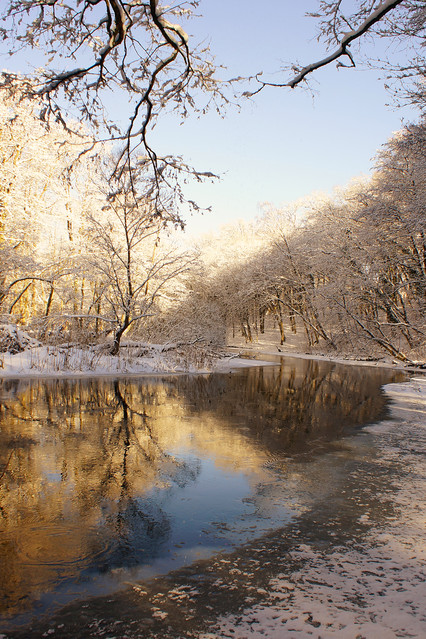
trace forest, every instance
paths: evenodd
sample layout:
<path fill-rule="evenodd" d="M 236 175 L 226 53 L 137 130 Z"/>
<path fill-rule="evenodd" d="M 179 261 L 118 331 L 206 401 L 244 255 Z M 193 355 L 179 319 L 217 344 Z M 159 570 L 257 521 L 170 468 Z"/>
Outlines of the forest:
<path fill-rule="evenodd" d="M 22 349 L 31 344 L 102 346 L 117 355 L 123 337 L 135 343 L 161 343 L 186 349 L 186 359 L 204 360 L 220 353 L 230 336 L 241 335 L 248 344 L 273 327 L 277 346 L 284 345 L 289 332 L 301 334 L 305 349 L 364 358 L 386 354 L 402 362 L 411 363 L 425 359 L 426 311 L 426 234 L 424 213 L 426 201 L 426 123 L 423 119 L 400 130 L 378 151 L 372 175 L 335 192 L 332 197 L 313 196 L 278 210 L 265 205 L 257 222 L 225 227 L 215 235 L 199 239 L 196 247 L 184 247 L 182 231 L 170 197 L 168 212 L 158 213 L 150 195 L 150 182 L 142 179 L 135 194 L 127 172 L 111 182 L 108 172 L 116 159 L 107 147 L 79 156 L 88 141 L 83 128 L 78 132 L 64 131 L 62 124 L 45 126 L 35 109 L 15 99 L 2 101 L 0 134 L 1 286 L 2 351 Z"/>

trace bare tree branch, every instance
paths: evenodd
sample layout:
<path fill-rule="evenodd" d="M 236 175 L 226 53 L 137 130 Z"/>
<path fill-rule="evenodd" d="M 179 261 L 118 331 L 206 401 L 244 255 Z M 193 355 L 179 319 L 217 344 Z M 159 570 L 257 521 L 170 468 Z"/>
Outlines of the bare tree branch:
<path fill-rule="evenodd" d="M 161 216 L 170 205 L 185 201 L 179 179 L 180 172 L 200 180 L 214 176 L 210 171 L 198 171 L 184 163 L 179 157 L 159 157 L 150 140 L 150 134 L 161 112 L 175 111 L 180 119 L 187 117 L 190 111 L 204 112 L 211 106 L 218 107 L 228 102 L 214 73 L 215 68 L 207 47 L 200 50 L 189 44 L 189 39 L 183 27 L 177 21 L 190 16 L 199 0 L 187 0 L 171 6 L 161 6 L 159 0 L 70 0 L 64 3 L 53 0 L 7 0 L 0 14 L 4 27 L 0 27 L 0 35 L 9 46 L 12 54 L 27 46 L 46 52 L 46 68 L 24 78 L 9 72 L 0 75 L 0 89 L 13 92 L 18 88 L 23 96 L 44 101 L 42 114 L 45 119 L 54 119 L 69 127 L 68 113 L 78 108 L 81 120 L 87 122 L 97 143 L 103 138 L 117 143 L 115 176 L 122 177 L 126 172 L 132 189 L 137 190 L 133 177 L 136 164 L 152 175 L 151 196 L 156 205 L 155 214 Z M 128 117 L 121 126 L 109 117 L 104 107 L 110 96 L 128 106 Z M 176 223 L 182 223 L 177 214 Z"/>
<path fill-rule="evenodd" d="M 257 90 L 246 95 L 253 96 L 258 93 L 267 86 L 280 88 L 287 87 L 294 88 L 302 82 L 308 75 L 340 58 L 345 57 L 349 59 L 350 64 L 344 64 L 339 61 L 338 66 L 345 67 L 355 67 L 356 65 L 353 57 L 348 48 L 352 42 L 360 38 L 391 11 L 404 2 L 404 0 L 385 0 L 361 23 L 359 27 L 344 34 L 339 43 L 339 46 L 329 55 L 317 61 L 304 66 L 293 78 L 283 83 L 276 83 L 266 82 L 260 79 L 260 74 L 256 74 L 256 79 L 262 85 Z M 336 6 L 336 13 L 340 6 L 340 1 Z M 333 31 L 337 39 L 337 33 L 334 26 Z"/>

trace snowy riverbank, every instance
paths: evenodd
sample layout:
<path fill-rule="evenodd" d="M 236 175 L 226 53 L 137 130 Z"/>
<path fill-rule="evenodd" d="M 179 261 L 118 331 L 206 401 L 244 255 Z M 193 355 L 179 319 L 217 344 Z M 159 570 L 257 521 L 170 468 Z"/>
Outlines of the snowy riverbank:
<path fill-rule="evenodd" d="M 221 356 L 191 361 L 184 353 L 167 345 L 128 343 L 120 351 L 118 355 L 111 355 L 106 347 L 83 347 L 76 345 L 50 346 L 42 345 L 33 345 L 19 352 L 0 353 L 0 378 L 68 377 L 89 377 L 192 373 L 228 372 L 238 368 L 256 365 L 268 365 L 276 363 L 279 356 L 335 362 L 340 364 L 409 370 L 407 366 L 390 358 L 383 358 L 379 360 L 365 361 L 328 355 L 304 353 L 300 350 L 278 351 L 275 344 L 265 344 L 256 346 L 224 348 Z"/>
<path fill-rule="evenodd" d="M 140 344 L 122 348 L 118 355 L 112 355 L 104 348 L 69 346 L 56 347 L 50 346 L 34 346 L 17 353 L 0 353 L 0 378 L 43 377 L 88 377 L 166 374 L 182 373 L 187 372 L 191 373 L 226 372 L 234 368 L 271 363 L 241 358 L 233 354 L 226 355 L 207 363 L 203 362 L 198 366 L 188 361 L 176 351 L 162 345 L 149 345 Z"/>
<path fill-rule="evenodd" d="M 3 325 L 0 332 L 0 366 L 0 378 L 41 377 L 88 377 L 192 373 L 228 372 L 238 368 L 255 365 L 265 365 L 277 362 L 279 357 L 292 357 L 334 362 L 339 364 L 410 370 L 408 366 L 388 356 L 377 358 L 367 358 L 362 360 L 334 353 L 305 352 L 306 345 L 301 335 L 290 335 L 284 346 L 277 346 L 277 335 L 272 331 L 268 331 L 254 342 L 247 345 L 242 339 L 233 339 L 228 345 L 221 348 L 210 348 L 201 340 L 195 340 L 189 344 L 158 344 L 124 341 L 117 356 L 110 354 L 111 344 L 87 345 L 74 344 L 44 345 L 16 326 Z"/>

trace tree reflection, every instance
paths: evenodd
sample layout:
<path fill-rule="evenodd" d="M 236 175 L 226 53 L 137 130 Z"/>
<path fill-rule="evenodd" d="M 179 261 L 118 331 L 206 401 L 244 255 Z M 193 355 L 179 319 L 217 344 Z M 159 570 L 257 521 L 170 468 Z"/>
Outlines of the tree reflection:
<path fill-rule="evenodd" d="M 314 449 L 313 443 L 330 441 L 350 428 L 379 419 L 385 407 L 385 399 L 380 389 L 383 384 L 404 379 L 403 373 L 382 369 L 370 370 L 311 360 L 297 360 L 289 358 L 280 360 L 276 366 L 247 368 L 234 375 L 214 375 L 198 377 L 195 383 L 190 383 L 184 378 L 176 378 L 173 382 L 178 393 L 186 399 L 187 409 L 201 416 L 212 413 L 230 426 L 243 426 L 248 436 L 272 454 L 293 454 L 299 452 L 308 452 Z"/>
<path fill-rule="evenodd" d="M 377 419 L 383 410 L 384 402 L 379 390 L 381 385 L 395 378 L 395 374 L 384 371 L 363 371 L 315 362 L 283 361 L 279 366 L 246 369 L 231 375 L 181 376 L 157 379 L 15 381 L 0 383 L 0 562 L 2 566 L 0 581 L 1 612 L 5 615 L 14 615 L 31 608 L 44 593 L 60 591 L 77 582 L 80 593 L 93 575 L 146 563 L 164 552 L 172 533 L 173 523 L 159 496 L 167 494 L 172 498 L 175 493 L 197 482 L 202 456 L 229 471 L 251 468 L 261 469 L 270 456 L 285 456 L 296 452 L 317 450 L 320 442 L 335 438 L 347 427 Z M 186 450 L 194 451 L 191 455 L 181 454 Z"/>
<path fill-rule="evenodd" d="M 2 612 L 13 614 L 32 604 L 28 592 L 49 590 L 56 581 L 81 579 L 86 574 L 139 564 L 155 556 L 170 533 L 170 522 L 159 504 L 149 496 L 155 486 L 176 482 L 181 487 L 196 479 L 198 469 L 168 453 L 160 443 L 153 427 L 161 402 L 161 388 L 154 382 L 142 385 L 126 381 L 104 382 L 67 381 L 33 382 L 17 392 L 3 392 L 0 408 L 2 423 L 0 434 L 0 526 L 3 541 L 0 546 L 1 578 Z"/>

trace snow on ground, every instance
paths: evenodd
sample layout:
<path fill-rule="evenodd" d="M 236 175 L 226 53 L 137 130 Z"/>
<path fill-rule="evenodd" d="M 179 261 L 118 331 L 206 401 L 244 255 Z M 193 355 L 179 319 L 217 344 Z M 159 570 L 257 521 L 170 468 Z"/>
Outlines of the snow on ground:
<path fill-rule="evenodd" d="M 196 365 L 180 360 L 173 352 L 163 350 L 163 345 L 150 345 L 146 349 L 140 344 L 140 351 L 146 350 L 146 354 L 138 355 L 124 347 L 117 356 L 110 355 L 105 349 L 74 346 L 55 347 L 51 346 L 34 346 L 18 353 L 0 353 L 0 378 L 35 377 L 50 377 L 138 375 L 161 373 L 195 373 L 228 372 L 234 369 L 251 366 L 273 365 L 275 362 L 240 357 L 238 352 L 225 355 L 208 364 Z M 339 359 L 289 352 L 288 356 L 315 359 L 321 359 L 338 362 L 338 363 L 381 366 L 404 368 L 401 364 L 397 364 L 387 361 L 370 363 L 370 362 L 347 361 Z M 262 353 L 254 349 L 242 349 L 243 353 L 258 357 Z M 265 355 L 279 355 L 272 348 L 263 353 Z"/>
<path fill-rule="evenodd" d="M 0 377 L 53 377 L 123 375 L 140 375 L 160 373 L 177 373 L 188 372 L 192 373 L 227 372 L 235 368 L 257 365 L 268 365 L 272 363 L 245 359 L 233 354 L 223 356 L 210 364 L 203 363 L 199 366 L 179 358 L 174 350 L 168 346 L 152 344 L 127 344 L 122 347 L 119 354 L 115 356 L 109 354 L 106 347 L 52 346 L 33 345 L 25 350 L 15 353 L 0 353 Z"/>
<path fill-rule="evenodd" d="M 293 573 L 280 575 L 270 581 L 262 603 L 248 607 L 237 616 L 223 616 L 209 632 L 198 635 L 198 639 L 217 639 L 223 637 L 277 639 L 327 639 L 332 636 L 341 639 L 390 639 L 403 637 L 426 638 L 426 537 L 425 533 L 426 513 L 426 463 L 426 378 L 418 377 L 405 384 L 391 384 L 384 388 L 394 403 L 390 419 L 369 428 L 370 432 L 376 435 L 381 464 L 395 468 L 402 464 L 406 472 L 396 473 L 392 480 L 395 493 L 395 516 L 389 519 L 384 527 L 371 529 L 363 544 L 351 548 L 344 546 L 322 551 L 302 543 L 290 553 L 292 559 L 301 562 L 302 568 Z"/>
<path fill-rule="evenodd" d="M 125 373 L 150 373 L 167 370 L 166 363 L 159 350 L 151 352 L 148 357 L 129 357 L 125 352 L 117 356 L 113 356 L 102 350 L 90 348 L 81 348 L 77 346 L 63 347 L 40 346 L 31 348 L 15 354 L 7 353 L 1 354 L 1 362 L 0 377 L 37 377 L 84 375 L 98 376 Z"/>
<path fill-rule="evenodd" d="M 188 347 L 169 344 L 147 344 L 129 341 L 123 342 L 119 354 L 114 356 L 108 352 L 112 344 L 80 346 L 76 344 L 66 344 L 54 346 L 43 345 L 24 331 L 12 325 L 0 324 L 0 349 L 7 352 L 0 352 L 0 377 L 52 377 L 123 375 L 142 375 L 160 373 L 194 373 L 229 372 L 233 369 L 255 365 L 270 365 L 274 362 L 261 360 L 262 356 L 287 356 L 308 359 L 316 359 L 364 366 L 408 368 L 388 356 L 363 360 L 333 356 L 316 352 L 304 352 L 306 348 L 303 336 L 290 334 L 284 346 L 277 346 L 277 331 L 271 330 L 260 336 L 252 343 L 248 344 L 241 338 L 231 339 L 227 348 L 222 350 L 222 356 L 207 353 L 202 344 L 198 350 L 196 342 Z"/>

